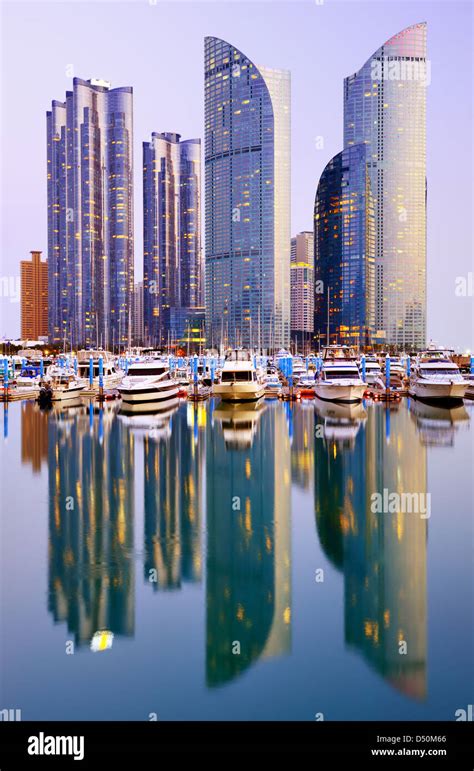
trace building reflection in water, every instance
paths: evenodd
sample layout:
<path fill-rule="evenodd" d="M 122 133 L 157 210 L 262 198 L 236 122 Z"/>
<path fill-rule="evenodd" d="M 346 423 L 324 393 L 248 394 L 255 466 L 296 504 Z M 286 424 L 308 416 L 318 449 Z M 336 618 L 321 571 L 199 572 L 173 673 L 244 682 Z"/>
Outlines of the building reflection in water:
<path fill-rule="evenodd" d="M 40 410 L 38 405 L 33 401 L 24 401 L 21 405 L 21 460 L 23 464 L 31 463 L 34 474 L 41 473 L 43 462 L 47 461 L 48 453 L 48 415 L 44 411 Z"/>
<path fill-rule="evenodd" d="M 338 407 L 341 414 L 332 416 L 318 407 L 317 423 L 323 425 L 323 437 L 315 455 L 315 502 L 317 530 L 322 547 L 333 564 L 344 573 L 345 611 L 345 638 L 348 645 L 356 648 L 375 669 L 392 685 L 412 698 L 424 699 L 426 695 L 426 577 L 427 521 L 416 514 L 377 514 L 371 512 L 371 496 L 373 492 L 426 493 L 426 449 L 422 446 L 407 410 L 401 410 L 392 417 L 390 431 L 385 408 L 372 406 L 366 420 L 351 407 Z M 407 642 L 407 653 L 401 655 L 399 645 L 401 639 Z"/>
<path fill-rule="evenodd" d="M 199 437 L 199 421 L 205 421 L 206 411 L 201 404 L 196 409 L 189 403 L 186 412 L 175 407 L 158 417 L 162 424 L 160 429 L 153 429 L 144 438 L 144 535 L 145 547 L 144 578 L 156 590 L 180 589 L 182 581 L 199 582 L 202 577 L 201 539 L 204 468 L 205 453 L 203 435 Z"/>
<path fill-rule="evenodd" d="M 239 676 L 259 659 L 289 653 L 291 642 L 290 530 L 290 444 L 285 414 L 278 404 L 226 405 L 221 403 L 213 412 L 213 424 L 208 427 L 206 447 L 207 454 L 206 479 L 208 544 L 207 549 L 207 640 L 206 661 L 207 683 L 211 688 L 222 685 Z"/>
<path fill-rule="evenodd" d="M 133 483 L 134 436 L 122 423 L 114 418 L 114 410 L 107 405 L 93 415 L 91 409 L 80 403 L 76 405 L 54 407 L 48 418 L 49 508 L 49 608 L 56 622 L 67 622 L 68 632 L 74 635 L 76 646 L 89 643 L 98 630 L 107 630 L 117 635 L 134 635 Z"/>
<path fill-rule="evenodd" d="M 310 490 L 313 483 L 314 453 L 314 442 L 315 438 L 314 429 L 314 407 L 313 400 L 302 400 L 296 409 L 292 409 L 293 415 L 293 439 L 291 447 L 291 458 L 292 480 L 296 485 L 305 490 Z"/>

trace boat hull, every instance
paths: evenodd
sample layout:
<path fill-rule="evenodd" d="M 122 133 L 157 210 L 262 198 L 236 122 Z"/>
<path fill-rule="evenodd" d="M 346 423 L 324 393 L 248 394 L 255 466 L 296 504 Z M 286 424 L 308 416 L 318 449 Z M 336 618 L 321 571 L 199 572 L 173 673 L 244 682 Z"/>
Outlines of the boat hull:
<path fill-rule="evenodd" d="M 160 387 L 147 386 L 132 388 L 128 388 L 119 386 L 118 389 L 124 403 L 131 404 L 146 404 L 169 400 L 178 396 L 179 387 L 175 384 L 170 385 L 172 386 Z"/>
<path fill-rule="evenodd" d="M 363 383 L 355 385 L 330 383 L 326 384 L 321 382 L 316 384 L 315 389 L 315 393 L 318 398 L 324 401 L 330 401 L 346 403 L 353 403 L 362 401 L 367 386 Z"/>
<path fill-rule="evenodd" d="M 73 388 L 63 389 L 53 389 L 51 399 L 53 401 L 66 401 L 77 398 L 84 390 L 84 386 L 78 386 Z"/>
<path fill-rule="evenodd" d="M 441 383 L 439 384 L 416 382 L 410 384 L 409 391 L 410 395 L 415 398 L 433 402 L 442 402 L 446 403 L 453 402 L 459 402 L 464 398 L 468 387 L 466 383 Z"/>
<path fill-rule="evenodd" d="M 243 402 L 249 402 L 256 401 L 265 395 L 265 385 L 256 383 L 223 383 L 215 385 L 213 391 L 215 396 L 219 396 L 223 401 L 232 403 Z"/>

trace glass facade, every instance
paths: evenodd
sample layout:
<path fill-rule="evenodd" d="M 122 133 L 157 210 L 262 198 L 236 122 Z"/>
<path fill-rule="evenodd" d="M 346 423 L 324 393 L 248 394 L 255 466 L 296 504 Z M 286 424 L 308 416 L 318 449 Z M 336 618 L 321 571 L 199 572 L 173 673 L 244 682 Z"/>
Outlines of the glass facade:
<path fill-rule="evenodd" d="M 367 345 L 371 343 L 374 330 L 375 312 L 375 277 L 374 272 L 375 236 L 374 211 L 367 162 L 367 147 L 362 144 L 350 147 L 338 154 L 327 164 L 319 181 L 314 207 L 315 293 L 315 317 L 314 330 L 319 339 L 327 344 L 336 344 Z"/>
<path fill-rule="evenodd" d="M 303 351 L 305 347 L 305 342 L 309 343 L 312 336 L 314 324 L 314 232 L 304 231 L 291 239 L 291 275 L 290 279 L 291 295 L 291 331 L 292 339 L 298 344 L 303 344 Z"/>
<path fill-rule="evenodd" d="M 257 67 L 241 52 L 224 40 L 208 37 L 205 41 L 205 195 L 206 217 L 206 325 L 209 344 L 275 347 L 288 346 L 290 337 L 290 75 L 287 71 Z"/>
<path fill-rule="evenodd" d="M 403 30 L 380 47 L 358 72 L 344 80 L 344 148 L 363 142 L 367 147 L 367 162 L 375 204 L 376 246 L 376 327 L 388 343 L 407 348 L 424 346 L 426 335 L 426 87 L 429 82 L 429 64 L 426 59 L 426 23 L 420 23 Z"/>
<path fill-rule="evenodd" d="M 67 92 L 64 104 L 53 100 L 52 110 L 47 113 L 48 245 L 49 284 L 51 288 L 49 323 L 50 342 L 57 344 L 66 340 L 72 345 L 125 345 L 129 338 L 133 280 L 133 91 L 129 87 L 112 89 L 107 82 L 74 78 L 72 92 Z"/>
<path fill-rule="evenodd" d="M 180 135 L 173 133 L 153 133 L 150 142 L 143 143 L 144 244 L 144 313 L 145 339 L 149 345 L 161 346 L 174 341 L 175 335 L 172 318 L 177 309 L 194 308 L 203 304 L 203 275 L 200 228 L 201 145 L 199 138 L 180 142 Z"/>

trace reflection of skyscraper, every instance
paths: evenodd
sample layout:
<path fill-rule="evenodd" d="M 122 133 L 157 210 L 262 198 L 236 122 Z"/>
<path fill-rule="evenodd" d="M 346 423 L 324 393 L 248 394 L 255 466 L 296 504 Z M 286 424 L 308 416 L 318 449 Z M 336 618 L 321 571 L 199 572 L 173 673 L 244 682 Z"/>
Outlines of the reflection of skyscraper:
<path fill-rule="evenodd" d="M 388 343 L 419 348 L 425 346 L 426 326 L 426 89 L 428 72 L 426 66 L 426 23 L 420 23 L 404 29 L 381 46 L 358 72 L 344 80 L 344 148 L 361 143 L 366 146 L 368 171 L 375 200 L 376 251 L 376 329 L 385 332 Z"/>
<path fill-rule="evenodd" d="M 105 629 L 120 635 L 134 635 L 133 500 L 133 436 L 118 421 L 96 416 L 92 431 L 89 427 L 89 419 L 84 408 L 79 414 L 51 416 L 49 422 L 49 496 L 50 506 L 49 529 L 49 608 L 56 622 L 67 621 L 68 631 L 74 634 L 76 645 L 89 642 L 96 631 Z"/>
<path fill-rule="evenodd" d="M 59 343 L 66 337 L 73 344 L 96 345 L 98 340 L 103 346 L 127 342 L 133 286 L 133 144 L 132 89 L 127 87 L 111 89 L 107 81 L 74 79 L 72 91 L 66 92 L 66 102 L 53 101 L 51 110 L 47 114 L 48 245 L 49 332 L 50 342 Z"/>
<path fill-rule="evenodd" d="M 47 459 L 48 455 L 48 415 L 37 407 L 37 405 L 30 401 L 22 402 L 21 411 L 21 457 L 22 463 L 26 463 L 31 462 L 34 474 L 41 471 L 42 461 Z"/>
<path fill-rule="evenodd" d="M 396 687 L 412 697 L 423 698 L 426 690 L 426 521 L 415 514 L 376 514 L 371 512 L 371 495 L 386 488 L 392 492 L 424 493 L 426 489 L 426 451 L 420 444 L 407 411 L 401 409 L 393 421 L 395 427 L 390 442 L 386 441 L 384 430 L 385 415 L 381 409 L 372 408 L 364 431 L 360 430 L 352 449 L 346 447 L 341 454 L 335 442 L 328 443 L 327 452 L 316 455 L 316 513 L 318 532 L 322 546 L 333 562 L 345 573 L 345 636 L 347 644 L 359 649 L 372 666 Z M 401 639 L 407 642 L 407 654 L 398 652 Z"/>
<path fill-rule="evenodd" d="M 308 489 L 311 485 L 314 465 L 314 406 L 312 401 L 307 402 L 302 402 L 294 412 L 293 417 L 293 439 L 291 447 L 291 457 L 292 479 L 294 482 L 304 489 Z"/>
<path fill-rule="evenodd" d="M 187 425 L 185 411 L 179 410 L 173 416 L 173 429 L 170 435 L 159 440 L 149 437 L 144 438 L 145 504 L 145 548 L 144 579 L 149 581 L 154 590 L 180 588 L 182 580 L 191 582 L 200 581 L 202 573 L 201 540 L 201 508 L 204 449 L 201 441 L 195 443 L 192 430 Z"/>
<path fill-rule="evenodd" d="M 207 552 L 207 681 L 211 687 L 224 684 L 240 674 L 259 658 L 288 652 L 290 645 L 290 444 L 284 414 L 279 405 L 272 405 L 262 413 L 252 443 L 226 445 L 222 430 L 215 425 L 208 433 L 206 478 L 208 543 Z M 234 642 L 240 643 L 240 653 L 233 652 Z"/>
<path fill-rule="evenodd" d="M 236 48 L 223 40 L 207 36 L 205 43 L 205 89 L 206 291 L 207 336 L 213 346 L 223 339 L 231 344 L 256 345 L 259 338 L 263 346 L 288 346 L 290 335 L 290 75 L 287 71 L 258 67 Z"/>

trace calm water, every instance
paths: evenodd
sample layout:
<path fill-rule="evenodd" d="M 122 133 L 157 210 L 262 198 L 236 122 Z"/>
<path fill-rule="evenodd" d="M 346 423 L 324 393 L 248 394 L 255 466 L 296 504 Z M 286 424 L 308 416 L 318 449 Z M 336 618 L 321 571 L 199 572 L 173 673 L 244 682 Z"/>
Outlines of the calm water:
<path fill-rule="evenodd" d="M 85 404 L 43 414 L 34 403 L 12 403 L 4 415 L 1 551 L 2 630 L 1 707 L 22 709 L 22 719 L 147 720 L 151 712 L 161 719 L 312 719 L 320 712 L 327 719 L 454 719 L 455 711 L 473 703 L 473 566 L 472 407 L 441 410 L 406 401 L 388 412 L 382 404 L 346 409 L 307 403 L 293 406 L 273 401 L 232 413 L 215 403 L 196 406 L 184 403 L 159 416 L 121 416 L 114 405 L 100 412 Z M 371 513 L 371 493 L 382 490 L 431 494 L 431 516 Z M 112 649 L 94 653 L 89 646 L 95 631 L 107 629 L 114 633 Z M 407 641 L 407 654 L 399 654 L 399 640 Z"/>

